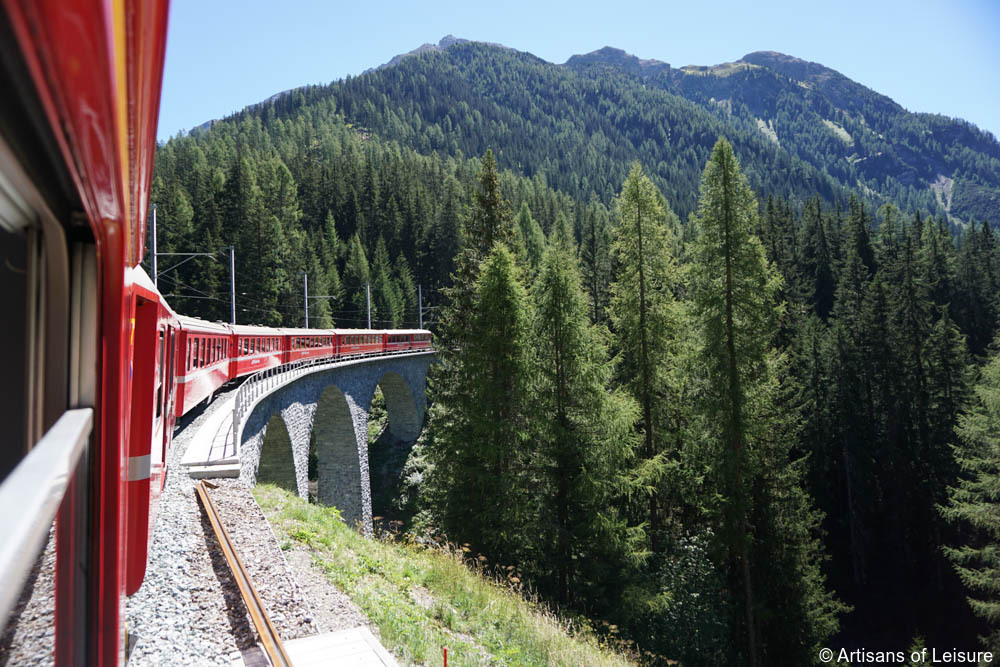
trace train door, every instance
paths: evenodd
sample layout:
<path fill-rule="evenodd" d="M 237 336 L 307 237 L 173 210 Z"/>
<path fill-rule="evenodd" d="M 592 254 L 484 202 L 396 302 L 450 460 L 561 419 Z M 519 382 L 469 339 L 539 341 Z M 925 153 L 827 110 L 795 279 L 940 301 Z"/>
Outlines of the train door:
<path fill-rule="evenodd" d="M 157 331 L 158 302 L 136 295 L 135 322 L 133 329 L 131 394 L 130 399 L 130 422 L 128 446 L 126 522 L 127 548 L 126 569 L 126 594 L 132 595 L 141 584 L 146 564 L 146 547 L 148 543 L 152 431 L 150 425 L 154 423 L 157 391 L 162 389 L 158 374 L 157 363 L 162 347 L 162 331 Z"/>
<path fill-rule="evenodd" d="M 175 421 L 175 384 L 175 375 L 176 331 L 173 327 L 167 326 L 167 345 L 166 350 L 167 360 L 164 372 L 165 376 L 166 388 L 164 399 L 164 434 L 162 442 L 163 449 L 162 460 L 165 462 L 168 449 L 172 438 Z"/>

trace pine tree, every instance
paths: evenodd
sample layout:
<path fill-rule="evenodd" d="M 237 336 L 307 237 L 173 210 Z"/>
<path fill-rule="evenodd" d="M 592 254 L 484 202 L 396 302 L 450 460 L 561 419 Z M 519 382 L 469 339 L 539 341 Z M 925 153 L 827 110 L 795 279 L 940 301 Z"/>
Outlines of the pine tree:
<path fill-rule="evenodd" d="M 397 328 L 402 320 L 405 305 L 393 275 L 386 243 L 383 237 L 379 235 L 371 266 L 371 297 L 373 301 L 373 310 L 378 313 L 378 327 Z M 373 315 L 373 327 L 376 325 Z"/>
<path fill-rule="evenodd" d="M 529 482 L 526 469 L 531 430 L 529 415 L 534 413 L 530 400 L 531 374 L 529 312 L 526 292 L 519 279 L 512 254 L 499 243 L 483 264 L 480 276 L 474 286 L 476 295 L 460 357 L 463 372 L 442 378 L 451 384 L 432 406 L 433 448 L 427 455 L 433 464 L 424 493 L 450 539 L 468 543 L 497 562 L 511 563 L 524 553 L 531 535 L 525 529 L 533 520 L 533 509 L 527 501 Z"/>
<path fill-rule="evenodd" d="M 400 322 L 403 326 L 416 326 L 418 322 L 418 295 L 412 272 L 404 254 L 399 254 L 396 259 L 393 269 L 393 274 L 401 300 L 402 310 L 402 316 Z"/>
<path fill-rule="evenodd" d="M 835 283 L 826 227 L 820 208 L 819 197 L 814 197 L 807 202 L 803 215 L 802 241 L 800 248 L 802 255 L 800 261 L 804 282 L 804 296 L 813 307 L 816 313 L 825 321 L 829 316 L 833 306 Z"/>
<path fill-rule="evenodd" d="M 358 235 L 356 233 L 349 242 L 347 259 L 344 270 L 343 282 L 347 300 L 348 311 L 346 319 L 354 327 L 363 327 L 367 322 L 368 294 L 365 288 L 371 284 L 371 276 L 369 266 L 365 252 Z M 376 319 L 377 313 L 373 303 L 372 308 L 372 319 Z"/>
<path fill-rule="evenodd" d="M 526 265 L 530 272 L 528 277 L 533 277 L 539 270 L 546 243 L 545 237 L 539 224 L 532 216 L 528 203 L 524 200 L 516 217 L 515 232 L 519 242 L 523 247 L 525 255 Z"/>
<path fill-rule="evenodd" d="M 651 548 L 655 553 L 661 549 L 663 486 L 672 461 L 676 460 L 676 450 L 670 438 L 668 408 L 673 407 L 668 395 L 666 372 L 676 351 L 678 333 L 678 309 L 673 292 L 680 280 L 679 270 L 670 251 L 672 242 L 668 220 L 675 216 L 666 208 L 658 191 L 636 162 L 632 168 L 615 203 L 620 222 L 615 231 L 612 251 L 619 268 L 611 289 L 610 315 L 622 361 L 619 372 L 624 384 L 640 405 L 642 437 L 636 476 L 648 499 L 648 528 Z"/>
<path fill-rule="evenodd" d="M 580 255 L 584 282 L 591 308 L 591 321 L 599 324 L 606 320 L 606 312 L 609 295 L 608 290 L 611 280 L 611 259 L 610 255 L 611 233 L 606 209 L 594 200 L 588 205 L 582 233 Z"/>
<path fill-rule="evenodd" d="M 528 357 L 528 310 L 525 293 L 507 245 L 514 237 L 509 207 L 501 193 L 493 154 L 489 150 L 482 158 L 474 204 L 463 222 L 462 246 L 456 258 L 453 286 L 443 291 L 449 303 L 443 308 L 439 327 L 441 364 L 430 377 L 436 392 L 428 427 L 430 479 L 422 493 L 454 540 L 462 538 L 496 558 L 506 558 L 520 549 L 514 536 L 529 522 L 516 485 L 524 442 L 528 436 L 525 413 L 530 369 Z M 487 524 L 502 527 L 492 531 Z"/>
<path fill-rule="evenodd" d="M 621 391 L 610 389 L 614 367 L 609 360 L 604 332 L 590 323 L 574 254 L 566 239 L 556 238 L 545 253 L 534 289 L 535 313 L 534 331 L 539 377 L 534 403 L 539 426 L 532 468 L 538 471 L 542 482 L 539 486 L 538 541 L 542 546 L 541 560 L 554 570 L 556 598 L 564 604 L 575 599 L 604 599 L 609 595 L 608 582 L 626 559 L 624 520 L 618 516 L 613 503 L 621 492 L 617 483 L 631 456 L 631 432 L 638 413 L 634 401 Z"/>
<path fill-rule="evenodd" d="M 975 614 L 989 623 L 993 630 L 981 640 L 989 650 L 1000 653 L 1000 631 L 995 627 L 1000 614 L 1000 561 L 996 558 L 1000 547 L 1000 355 L 994 355 L 983 371 L 980 379 L 974 388 L 974 399 L 958 420 L 957 433 L 960 441 L 954 446 L 955 457 L 965 473 L 949 491 L 949 502 L 941 509 L 943 516 L 969 530 L 969 538 L 965 544 L 944 548 L 970 595 L 968 602 Z"/>
<path fill-rule="evenodd" d="M 495 159 L 490 149 L 482 157 L 479 175 L 479 186 L 474 195 L 474 204 L 468 212 L 463 225 L 463 244 L 455 259 L 456 270 L 452 280 L 452 286 L 443 291 L 449 302 L 442 315 L 441 337 L 444 345 L 448 347 L 461 346 L 469 332 L 469 318 L 474 308 L 476 295 L 473 287 L 479 275 L 480 265 L 497 244 L 508 244 L 514 239 L 513 224 L 509 205 L 501 192 Z"/>
<path fill-rule="evenodd" d="M 693 280 L 694 302 L 702 339 L 701 352 L 707 374 L 707 397 L 703 404 L 717 458 L 716 471 L 722 502 L 718 539 L 728 577 L 736 651 L 747 664 L 800 664 L 811 661 L 820 642 L 835 631 L 837 605 L 825 587 L 819 565 L 823 557 L 813 534 L 819 520 L 801 486 L 801 466 L 789 459 L 797 435 L 794 414 L 783 387 L 784 361 L 770 349 L 780 308 L 773 301 L 781 279 L 767 262 L 763 246 L 754 233 L 757 228 L 757 201 L 744 179 L 729 143 L 720 138 L 703 173 L 697 223 L 700 230 L 694 254 Z M 786 624 L 786 618 L 797 618 L 796 624 Z"/>

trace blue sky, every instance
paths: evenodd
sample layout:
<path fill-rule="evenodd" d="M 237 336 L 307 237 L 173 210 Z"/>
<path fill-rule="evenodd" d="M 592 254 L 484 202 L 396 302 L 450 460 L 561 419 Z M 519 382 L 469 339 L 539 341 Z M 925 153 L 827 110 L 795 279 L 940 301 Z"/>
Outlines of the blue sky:
<path fill-rule="evenodd" d="M 501 43 L 560 64 L 572 55 L 614 45 L 640 57 L 661 59 L 676 67 L 692 64 L 706 65 L 735 60 L 752 51 L 773 50 L 826 65 L 914 110 L 964 118 L 1000 137 L 1000 0 L 841 0 L 823 3 L 789 0 L 616 2 L 581 0 L 570 2 L 523 1 L 491 2 L 339 2 L 327 0 L 246 0 L 240 3 L 185 0 L 172 0 L 158 135 L 161 140 L 206 121 L 219 118 L 283 90 L 307 84 L 326 83 L 384 63 L 393 56 L 448 35 Z"/>

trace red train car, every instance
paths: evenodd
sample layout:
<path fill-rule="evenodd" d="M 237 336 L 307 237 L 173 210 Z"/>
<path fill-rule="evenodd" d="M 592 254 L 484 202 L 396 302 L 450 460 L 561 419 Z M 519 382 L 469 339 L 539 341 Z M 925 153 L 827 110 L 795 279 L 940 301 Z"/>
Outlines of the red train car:
<path fill-rule="evenodd" d="M 260 327 L 239 325 L 226 325 L 232 336 L 234 353 L 230 373 L 231 379 L 255 373 L 261 370 L 282 364 L 285 359 L 286 343 L 283 330 L 275 328 Z"/>
<path fill-rule="evenodd" d="M 430 332 L 425 330 L 417 329 L 412 330 L 393 330 L 385 332 L 384 337 L 384 352 L 389 354 L 402 352 L 430 347 Z"/>
<path fill-rule="evenodd" d="M 359 329 L 337 329 L 333 331 L 336 341 L 337 356 L 346 358 L 381 353 L 383 349 L 385 332 L 379 330 Z"/>
<path fill-rule="evenodd" d="M 137 266 L 130 272 L 134 329 L 132 367 L 132 382 L 129 400 L 130 416 L 126 501 L 126 520 L 127 550 L 125 591 L 129 596 L 138 590 L 143 580 L 148 554 L 149 535 L 156 516 L 156 507 L 165 478 L 165 463 L 175 424 L 175 385 L 174 360 L 180 328 L 178 316 L 171 310 L 143 270 Z"/>
<path fill-rule="evenodd" d="M 287 352 L 285 358 L 285 363 L 307 359 L 311 359 L 335 356 L 337 352 L 335 331 L 331 330 L 281 328 L 284 338 Z"/>
<path fill-rule="evenodd" d="M 178 339 L 175 369 L 177 390 L 176 405 L 176 416 L 181 416 L 210 397 L 223 385 L 233 378 L 232 374 L 231 353 L 233 344 L 230 326 L 179 315 L 180 335 Z"/>

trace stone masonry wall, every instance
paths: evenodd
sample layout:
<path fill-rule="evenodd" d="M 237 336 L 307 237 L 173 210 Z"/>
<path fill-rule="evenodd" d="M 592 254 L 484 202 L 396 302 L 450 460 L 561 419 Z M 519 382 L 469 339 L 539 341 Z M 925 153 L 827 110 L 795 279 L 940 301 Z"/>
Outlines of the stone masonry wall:
<path fill-rule="evenodd" d="M 389 420 L 388 429 L 398 440 L 414 442 L 419 434 L 426 407 L 425 385 L 427 371 L 434 358 L 431 354 L 345 362 L 335 367 L 305 375 L 263 397 L 245 418 L 240 445 L 241 479 L 250 486 L 258 480 L 262 449 L 267 450 L 273 442 L 267 436 L 268 424 L 273 416 L 280 415 L 288 432 L 298 494 L 305 499 L 308 494 L 308 460 L 310 436 L 315 427 L 318 464 L 318 498 L 321 503 L 337 506 L 349 525 L 359 521 L 365 534 L 371 534 L 372 521 L 367 432 L 368 410 L 376 388 L 381 384 Z"/>

